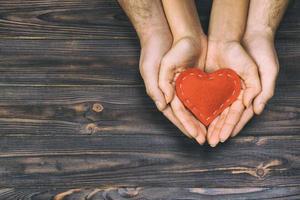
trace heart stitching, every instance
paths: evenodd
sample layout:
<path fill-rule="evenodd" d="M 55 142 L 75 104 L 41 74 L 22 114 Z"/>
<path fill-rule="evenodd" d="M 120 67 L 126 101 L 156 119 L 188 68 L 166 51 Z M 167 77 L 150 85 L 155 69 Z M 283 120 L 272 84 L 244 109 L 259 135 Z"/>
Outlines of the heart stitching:
<path fill-rule="evenodd" d="M 194 71 L 187 73 L 189 74 L 185 74 L 183 78 L 181 78 L 181 82 L 179 84 L 179 91 L 181 95 L 180 95 L 183 99 L 179 98 L 184 101 L 184 103 L 196 116 L 200 116 L 201 117 L 201 121 L 207 126 L 210 124 L 213 119 L 223 111 L 224 107 L 227 107 L 236 99 L 240 92 L 240 82 L 237 81 L 235 76 L 237 76 L 233 70 L 229 69 L 224 69 L 216 72 L 216 75 L 221 77 L 222 76 L 227 76 L 228 78 L 233 80 L 234 85 L 234 89 L 231 94 L 225 102 L 220 105 L 218 109 L 215 110 L 212 114 L 208 116 L 204 116 L 196 107 L 190 100 L 189 98 L 185 96 L 183 89 L 182 82 L 189 76 L 197 76 L 200 78 L 202 78 L 206 76 L 208 77 L 208 80 L 214 80 L 214 77 L 211 77 L 210 74 L 206 74 L 200 70 L 196 69 L 197 74 L 196 75 Z M 223 70 L 226 70 L 227 74 L 223 74 L 226 72 Z M 180 76 L 179 76 L 176 82 L 178 81 Z M 178 90 L 178 87 L 175 88 Z M 193 70 L 195 69 L 191 69 L 189 70 Z M 233 73 L 233 75 L 231 74 L 229 73 Z"/>

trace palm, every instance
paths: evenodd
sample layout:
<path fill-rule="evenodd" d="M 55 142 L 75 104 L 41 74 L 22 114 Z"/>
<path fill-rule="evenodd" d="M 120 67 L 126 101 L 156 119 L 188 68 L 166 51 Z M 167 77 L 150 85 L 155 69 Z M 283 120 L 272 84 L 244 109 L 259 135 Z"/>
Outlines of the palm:
<path fill-rule="evenodd" d="M 178 98 L 175 93 L 175 85 L 174 83 L 178 74 L 183 71 L 189 67 L 199 67 L 203 69 L 206 55 L 206 41 L 202 42 L 201 44 L 189 38 L 183 38 L 175 43 L 172 47 L 170 51 L 165 55 L 162 61 L 159 78 L 159 86 L 163 92 L 165 96 L 167 102 L 171 104 L 171 107 L 174 112 L 175 116 L 179 119 L 185 128 L 190 134 L 193 137 L 201 144 L 205 142 L 206 130 L 205 126 L 200 123 L 184 106 Z"/>
<path fill-rule="evenodd" d="M 274 47 L 274 43 L 273 39 L 266 36 L 257 36 L 250 39 L 245 39 L 244 44 L 245 47 L 249 53 L 253 58 L 256 62 L 258 67 L 262 86 L 262 90 L 260 94 L 255 98 L 254 105 L 254 109 L 255 113 L 259 114 L 263 111 L 264 107 L 268 100 L 272 97 L 274 93 L 276 80 L 279 69 L 279 64 L 275 48 Z"/>
<path fill-rule="evenodd" d="M 254 97 L 257 93 L 257 79 L 258 77 L 255 65 L 252 60 L 240 44 L 235 42 L 226 44 L 220 48 L 212 42 L 209 45 L 206 63 L 205 71 L 211 72 L 217 70 L 221 68 L 230 68 L 237 72 L 240 76 L 243 81 L 243 86 L 241 94 L 238 98 L 230 107 L 223 111 L 221 115 L 212 122 L 208 129 L 208 139 L 211 145 L 214 146 L 220 141 L 225 141 L 233 133 L 236 126 L 242 126 L 238 123 L 242 117 L 243 113 L 248 113 L 252 109 L 251 102 Z M 245 111 L 245 105 L 250 105 Z"/>
<path fill-rule="evenodd" d="M 172 42 L 171 37 L 166 37 L 166 34 L 162 34 L 160 35 L 154 36 L 147 40 L 147 42 L 142 44 L 141 54 L 140 61 L 140 72 L 145 84 L 146 90 L 147 93 L 156 104 L 159 110 L 162 111 L 165 116 L 174 124 L 185 134 L 189 137 L 191 137 L 185 129 L 181 123 L 174 114 L 170 106 L 166 104 L 164 96 L 162 92 L 158 86 L 158 79 L 161 60 L 166 53 L 171 47 Z M 155 49 L 155 51 L 152 50 Z"/>

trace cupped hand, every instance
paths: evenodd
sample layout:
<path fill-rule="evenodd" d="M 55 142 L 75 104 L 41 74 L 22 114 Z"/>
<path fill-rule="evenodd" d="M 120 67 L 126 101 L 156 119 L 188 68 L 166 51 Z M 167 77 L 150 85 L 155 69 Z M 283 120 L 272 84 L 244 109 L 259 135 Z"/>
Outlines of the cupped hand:
<path fill-rule="evenodd" d="M 161 90 L 158 86 L 159 72 L 161 61 L 164 55 L 170 50 L 172 43 L 172 36 L 170 32 L 166 31 L 157 31 L 156 33 L 151 35 L 150 37 L 145 40 L 142 40 L 141 45 L 141 51 L 140 62 L 139 66 L 141 75 L 144 81 L 147 93 L 150 97 L 155 103 L 158 109 L 175 125 L 186 135 L 191 138 L 191 136 L 178 119 L 174 114 L 171 108 L 167 103 Z"/>
<path fill-rule="evenodd" d="M 274 36 L 264 33 L 261 34 L 253 34 L 253 36 L 249 35 L 245 35 L 243 40 L 243 44 L 245 48 L 255 61 L 258 67 L 258 71 L 259 71 L 262 89 L 258 96 L 255 98 L 253 106 L 255 114 L 261 114 L 265 106 L 269 99 L 271 99 L 274 94 L 276 79 L 278 74 L 279 68 L 279 64 L 278 59 L 274 45 Z"/>
<path fill-rule="evenodd" d="M 179 73 L 190 67 L 198 67 L 202 69 L 204 68 L 205 61 L 207 49 L 207 41 L 206 36 L 202 36 L 196 39 L 192 37 L 184 37 L 174 42 L 171 48 L 162 59 L 159 75 L 159 87 L 163 93 L 165 98 L 166 103 L 170 103 L 172 110 L 174 114 L 184 127 L 191 136 L 196 139 L 198 143 L 202 144 L 205 142 L 206 134 L 206 128 L 199 120 L 195 118 L 191 112 L 187 110 L 177 96 L 175 90 L 175 81 Z"/>
<path fill-rule="evenodd" d="M 252 102 L 255 97 L 259 94 L 261 89 L 259 77 L 256 64 L 248 54 L 239 42 L 230 42 L 208 41 L 208 48 L 205 71 L 210 72 L 223 68 L 230 68 L 234 70 L 241 77 L 243 86 L 240 95 L 236 101 L 229 107 L 222 112 L 220 116 L 215 119 L 210 125 L 208 129 L 207 139 L 211 146 L 216 146 L 220 141 L 223 142 L 229 138 L 233 133 L 237 134 L 237 131 L 241 130 L 241 126 L 242 128 L 248 120 L 244 120 L 253 117 L 253 111 Z"/>
<path fill-rule="evenodd" d="M 261 85 L 261 91 L 254 100 L 253 105 L 253 109 L 248 109 L 242 116 L 240 122 L 236 126 L 231 136 L 235 136 L 252 117 L 254 113 L 261 114 L 267 102 L 271 99 L 274 94 L 276 79 L 278 74 L 279 68 L 279 64 L 275 48 L 274 47 L 274 41 L 272 36 L 262 33 L 264 34 L 254 34 L 254 36 L 248 35 L 246 34 L 243 40 L 243 45 L 249 54 L 255 61 L 257 65 L 259 73 Z"/>

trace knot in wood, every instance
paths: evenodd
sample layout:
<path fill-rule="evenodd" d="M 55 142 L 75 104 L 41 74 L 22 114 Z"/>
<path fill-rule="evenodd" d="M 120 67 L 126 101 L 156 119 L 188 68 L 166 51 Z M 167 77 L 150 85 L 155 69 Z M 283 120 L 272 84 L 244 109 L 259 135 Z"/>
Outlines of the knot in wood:
<path fill-rule="evenodd" d="M 98 127 L 96 124 L 92 123 L 88 124 L 87 124 L 86 128 L 86 132 L 89 134 L 92 134 L 96 132 Z"/>
<path fill-rule="evenodd" d="M 103 106 L 99 103 L 94 103 L 92 109 L 93 111 L 97 112 L 101 112 L 103 110 Z"/>
<path fill-rule="evenodd" d="M 128 198 L 132 198 L 138 195 L 139 193 L 139 192 L 138 188 L 120 188 L 118 189 L 118 193 L 119 193 L 121 197 Z"/>
<path fill-rule="evenodd" d="M 265 170 L 262 168 L 257 168 L 256 171 L 256 175 L 261 178 L 265 176 Z"/>

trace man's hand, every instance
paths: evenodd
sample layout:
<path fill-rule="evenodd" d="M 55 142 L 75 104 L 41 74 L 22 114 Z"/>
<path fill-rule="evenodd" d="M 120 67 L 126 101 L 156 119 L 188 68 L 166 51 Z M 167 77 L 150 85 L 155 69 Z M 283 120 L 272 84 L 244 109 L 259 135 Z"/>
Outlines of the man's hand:
<path fill-rule="evenodd" d="M 251 0 L 246 30 L 243 39 L 243 44 L 249 53 L 255 61 L 257 63 L 261 80 L 262 90 L 260 94 L 256 97 L 253 105 L 255 114 L 260 114 L 263 110 L 268 100 L 273 96 L 274 92 L 276 79 L 279 69 L 279 65 L 278 60 L 274 46 L 274 39 L 276 30 L 288 5 L 288 0 Z"/>
<path fill-rule="evenodd" d="M 279 69 L 279 65 L 278 60 L 274 46 L 274 39 L 276 30 L 288 5 L 288 0 L 251 0 L 250 5 L 246 29 L 243 39 L 243 45 L 252 58 L 254 59 L 258 67 L 260 78 L 262 90 L 254 100 L 253 109 L 247 109 L 242 116 L 240 122 L 236 126 L 231 136 L 235 136 L 251 118 L 254 114 L 254 111 L 257 114 L 261 114 L 268 100 L 273 96 L 275 88 L 276 79 Z"/>
<path fill-rule="evenodd" d="M 160 0 L 154 0 L 150 1 L 146 0 L 119 0 L 119 3 L 130 19 L 136 30 L 140 40 L 141 45 L 140 68 L 140 72 L 145 84 L 147 94 L 151 97 L 160 111 L 187 136 L 191 137 L 184 127 L 174 114 L 169 105 L 167 105 L 163 94 L 158 85 L 158 75 L 161 61 L 166 52 L 170 49 L 173 39 L 166 19 L 164 13 L 161 2 Z"/>

